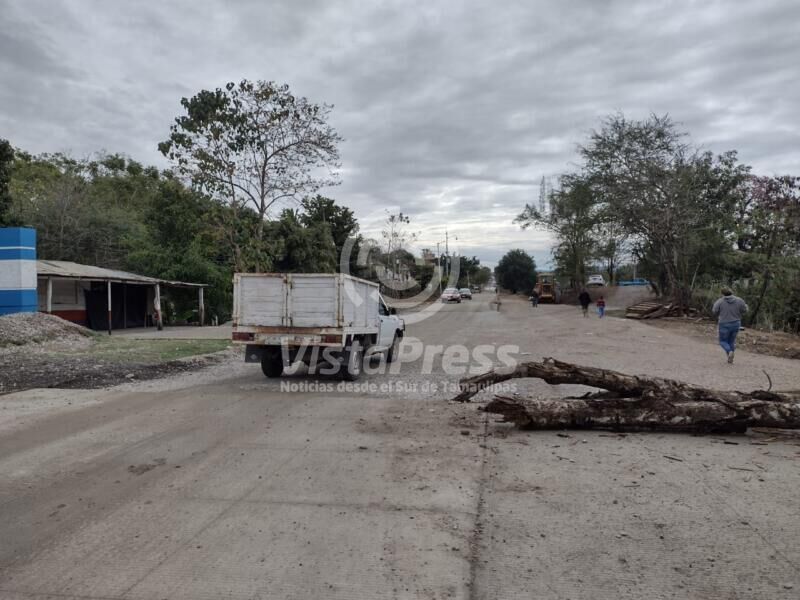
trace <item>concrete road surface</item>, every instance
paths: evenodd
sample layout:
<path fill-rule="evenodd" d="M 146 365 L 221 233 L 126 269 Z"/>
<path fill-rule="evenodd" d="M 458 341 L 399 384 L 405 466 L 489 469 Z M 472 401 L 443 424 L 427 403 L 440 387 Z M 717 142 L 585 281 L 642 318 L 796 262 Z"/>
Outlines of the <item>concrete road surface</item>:
<path fill-rule="evenodd" d="M 368 375 L 352 392 L 337 392 L 338 380 L 298 373 L 277 381 L 264 379 L 258 366 L 235 362 L 185 376 L 94 391 L 36 390 L 0 397 L 0 598 L 9 600 L 52 599 L 306 599 L 461 598 L 482 599 L 797 598 L 800 591 L 800 448 L 790 438 L 752 444 L 752 438 L 645 434 L 519 432 L 488 418 L 473 406 L 446 402 L 458 374 L 443 374 L 441 360 L 430 358 L 431 375 L 423 357 L 401 365 L 398 373 Z M 551 355 L 581 363 L 680 378 L 717 387 L 751 389 L 765 385 L 762 369 L 768 370 L 777 388 L 800 387 L 798 362 L 742 353 L 732 369 L 712 340 L 702 344 L 631 320 L 581 318 L 579 308 L 560 306 L 531 307 L 521 300 L 505 300 L 499 313 L 490 309 L 487 294 L 448 307 L 409 327 L 408 337 L 446 348 L 464 344 L 471 362 L 500 361 L 511 351 L 524 360 Z M 535 382 L 519 382 L 515 391 L 549 396 L 575 391 Z M 414 356 L 414 343 L 408 343 L 404 355 Z"/>

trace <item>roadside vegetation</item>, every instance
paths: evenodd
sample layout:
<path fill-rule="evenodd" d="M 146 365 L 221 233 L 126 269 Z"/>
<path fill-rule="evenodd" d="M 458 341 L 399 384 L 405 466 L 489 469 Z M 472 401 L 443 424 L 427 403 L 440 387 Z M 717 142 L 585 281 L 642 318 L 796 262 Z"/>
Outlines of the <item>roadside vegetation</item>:
<path fill-rule="evenodd" d="M 537 274 L 535 260 L 527 253 L 521 249 L 515 249 L 506 253 L 501 259 L 495 269 L 495 275 L 497 283 L 503 288 L 514 294 L 518 292 L 529 294 L 532 290 L 535 283 Z"/>
<path fill-rule="evenodd" d="M 327 121 L 332 108 L 292 94 L 288 87 L 270 82 L 246 80 L 214 90 L 203 90 L 181 101 L 182 110 L 159 149 L 173 165 L 169 170 L 145 165 L 120 154 L 101 153 L 84 159 L 60 153 L 33 155 L 0 139 L 0 226 L 25 226 L 37 229 L 39 259 L 70 261 L 125 270 L 165 279 L 208 283 L 207 315 L 223 322 L 231 315 L 231 282 L 233 272 L 345 272 L 384 283 L 387 294 L 402 297 L 415 294 L 430 284 L 436 264 L 446 274 L 457 272 L 452 262 L 459 261 L 457 286 L 486 283 L 491 273 L 474 258 L 444 255 L 425 261 L 406 249 L 415 238 L 408 215 L 387 213 L 380 240 L 364 238 L 352 210 L 317 192 L 338 182 L 339 136 Z M 176 291 L 165 305 L 166 322 L 181 321 L 192 315 L 196 299 Z"/>
<path fill-rule="evenodd" d="M 690 142 L 688 136 L 667 116 L 655 116 L 637 122 L 617 113 L 605 119 L 580 148 L 581 163 L 576 171 L 561 175 L 553 189 L 543 180 L 538 202 L 528 204 L 515 221 L 523 227 L 540 227 L 553 233 L 557 242 L 553 255 L 558 271 L 575 289 L 585 284 L 590 269 L 600 267 L 611 283 L 631 276 L 631 265 L 636 264 L 638 276 L 648 278 L 657 292 L 676 301 L 684 308 L 695 307 L 707 314 L 722 285 L 729 285 L 750 304 L 747 325 L 800 333 L 800 176 L 758 176 L 731 151 L 716 155 Z"/>

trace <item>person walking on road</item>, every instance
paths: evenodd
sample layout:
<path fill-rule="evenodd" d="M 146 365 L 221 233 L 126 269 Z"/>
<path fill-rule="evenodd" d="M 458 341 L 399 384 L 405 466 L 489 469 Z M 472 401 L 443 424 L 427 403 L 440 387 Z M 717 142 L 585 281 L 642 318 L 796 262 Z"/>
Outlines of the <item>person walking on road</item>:
<path fill-rule="evenodd" d="M 584 318 L 588 318 L 588 308 L 591 303 L 591 297 L 586 289 L 584 287 L 578 297 L 578 299 L 581 306 Z"/>
<path fill-rule="evenodd" d="M 597 301 L 596 302 L 599 319 L 604 317 L 606 304 L 603 296 L 601 295 Z"/>
<path fill-rule="evenodd" d="M 727 355 L 728 364 L 733 364 L 734 360 L 736 338 L 741 327 L 741 322 L 742 316 L 747 312 L 748 307 L 744 300 L 734 295 L 731 289 L 726 286 L 721 289 L 722 296 L 714 304 L 712 308 L 712 313 L 718 317 L 718 333 L 719 343 Z"/>
<path fill-rule="evenodd" d="M 539 295 L 535 289 L 531 292 L 530 300 L 534 308 L 538 307 L 539 299 Z"/>

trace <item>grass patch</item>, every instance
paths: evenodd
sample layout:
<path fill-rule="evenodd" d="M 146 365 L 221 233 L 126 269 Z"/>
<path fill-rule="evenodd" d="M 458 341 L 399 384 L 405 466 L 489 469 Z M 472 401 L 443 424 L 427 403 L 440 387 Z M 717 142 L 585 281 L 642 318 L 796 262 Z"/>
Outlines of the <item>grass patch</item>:
<path fill-rule="evenodd" d="M 166 362 L 182 358 L 220 351 L 230 347 L 230 341 L 225 339 L 176 340 L 162 339 L 134 339 L 109 336 L 110 337 L 99 336 L 93 344 L 87 348 L 68 352 L 73 355 L 81 355 L 114 362 L 153 363 Z"/>

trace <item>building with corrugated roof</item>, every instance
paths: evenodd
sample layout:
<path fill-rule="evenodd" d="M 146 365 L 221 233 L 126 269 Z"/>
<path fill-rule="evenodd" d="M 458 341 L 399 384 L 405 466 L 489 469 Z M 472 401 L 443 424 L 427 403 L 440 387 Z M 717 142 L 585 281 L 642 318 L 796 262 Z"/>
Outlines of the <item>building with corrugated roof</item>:
<path fill-rule="evenodd" d="M 96 330 L 105 330 L 162 325 L 161 292 L 164 287 L 196 289 L 198 294 L 198 324 L 204 324 L 204 290 L 208 284 L 183 282 L 149 277 L 128 272 L 65 261 L 36 260 L 38 309 Z"/>

